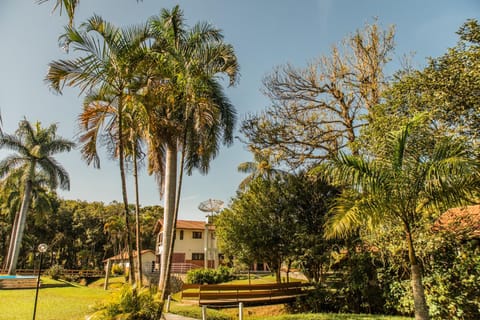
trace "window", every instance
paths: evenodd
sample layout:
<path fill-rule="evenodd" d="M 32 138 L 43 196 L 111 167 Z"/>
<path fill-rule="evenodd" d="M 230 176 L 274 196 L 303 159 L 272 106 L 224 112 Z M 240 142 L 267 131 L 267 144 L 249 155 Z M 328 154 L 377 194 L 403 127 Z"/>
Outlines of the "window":
<path fill-rule="evenodd" d="M 204 260 L 204 253 L 192 253 L 192 260 Z"/>
<path fill-rule="evenodd" d="M 180 240 L 183 240 L 184 236 L 184 231 L 182 230 L 180 230 Z"/>
<path fill-rule="evenodd" d="M 195 239 L 202 239 L 202 232 L 197 231 L 193 231 L 192 234 L 192 238 Z"/>

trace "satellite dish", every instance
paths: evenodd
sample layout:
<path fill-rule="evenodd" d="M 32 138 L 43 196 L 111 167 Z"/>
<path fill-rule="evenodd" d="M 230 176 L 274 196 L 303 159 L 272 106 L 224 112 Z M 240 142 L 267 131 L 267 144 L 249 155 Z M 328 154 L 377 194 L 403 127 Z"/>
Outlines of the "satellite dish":
<path fill-rule="evenodd" d="M 198 209 L 204 212 L 209 212 L 213 214 L 214 213 L 218 212 L 222 209 L 224 202 L 220 200 L 209 199 L 200 203 L 200 204 L 198 207 Z"/>

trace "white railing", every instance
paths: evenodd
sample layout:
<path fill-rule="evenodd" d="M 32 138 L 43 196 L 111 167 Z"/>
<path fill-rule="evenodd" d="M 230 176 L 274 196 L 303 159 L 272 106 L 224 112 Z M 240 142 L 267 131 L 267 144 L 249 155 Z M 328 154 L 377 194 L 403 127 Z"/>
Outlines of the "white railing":
<path fill-rule="evenodd" d="M 189 271 L 193 269 L 202 268 L 201 266 L 195 264 L 187 263 L 172 263 L 171 272 L 172 273 L 176 273 L 185 274 Z"/>

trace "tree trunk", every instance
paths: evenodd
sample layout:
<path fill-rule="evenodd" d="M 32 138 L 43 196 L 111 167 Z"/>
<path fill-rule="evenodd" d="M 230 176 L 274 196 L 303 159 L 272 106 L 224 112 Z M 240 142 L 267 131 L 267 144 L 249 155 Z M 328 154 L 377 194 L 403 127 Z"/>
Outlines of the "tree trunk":
<path fill-rule="evenodd" d="M 164 302 L 166 295 L 166 289 L 169 275 L 168 270 L 169 257 L 172 253 L 170 250 L 172 239 L 172 232 L 173 226 L 176 195 L 177 160 L 177 147 L 175 142 L 173 143 L 167 144 L 166 152 L 165 175 L 164 210 L 162 242 L 162 247 L 160 267 L 160 274 L 158 288 L 161 292 L 160 300 Z"/>
<path fill-rule="evenodd" d="M 171 274 L 172 265 L 173 261 L 173 256 L 176 238 L 175 236 L 176 232 L 176 224 L 178 217 L 179 206 L 182 186 L 184 169 L 185 155 L 185 147 L 183 147 L 181 155 L 180 168 L 179 179 L 176 193 L 175 198 L 176 198 L 175 203 L 174 216 L 172 224 L 172 228 L 171 239 L 172 239 L 169 250 L 170 254 L 169 254 L 167 267 L 166 274 L 169 275 Z M 167 281 L 165 289 L 161 292 L 165 292 L 164 299 L 170 292 L 171 288 L 170 286 L 171 282 L 171 278 L 167 276 Z M 185 133 L 182 146 L 186 146 L 186 135 Z"/>
<path fill-rule="evenodd" d="M 10 267 L 10 263 L 9 265 L 13 252 L 14 244 L 14 240 L 16 236 L 17 229 L 20 213 L 20 211 L 17 211 L 15 215 L 12 227 L 11 235 L 9 241 L 9 247 L 8 251 L 7 256 L 4 262 L 3 270 L 8 270 Z"/>
<path fill-rule="evenodd" d="M 136 153 L 137 152 L 136 143 L 137 142 L 133 141 L 134 146 L 133 149 L 134 182 L 135 188 L 135 207 L 136 229 L 136 240 L 137 262 L 137 269 L 138 275 L 137 282 L 139 286 L 143 286 L 143 278 L 141 250 L 142 250 L 141 245 L 140 215 L 139 193 L 138 186 L 138 169 Z"/>
<path fill-rule="evenodd" d="M 422 281 L 422 276 L 420 267 L 417 260 L 415 251 L 411 232 L 407 229 L 406 238 L 408 248 L 409 258 L 411 269 L 411 283 L 414 302 L 415 320 L 429 320 L 429 314 L 428 307 L 426 301 L 424 289 Z"/>
<path fill-rule="evenodd" d="M 123 111 L 121 101 L 118 107 L 118 133 L 119 163 L 121 179 L 122 196 L 123 200 L 124 208 L 124 214 L 125 224 L 127 239 L 127 251 L 129 263 L 129 283 L 134 283 L 135 279 L 134 264 L 132 253 L 132 244 L 130 231 L 129 214 L 128 201 L 126 183 L 126 179 L 124 161 L 123 128 L 122 117 Z M 120 102 L 123 97 L 119 97 Z M 136 295 L 135 290 L 132 294 Z"/>
<path fill-rule="evenodd" d="M 32 165 L 30 169 L 28 180 L 26 181 L 24 195 L 20 209 L 20 213 L 17 225 L 15 238 L 9 241 L 14 241 L 13 251 L 8 262 L 8 275 L 16 275 L 16 267 L 21 246 L 26 220 L 31 198 L 32 184 L 32 180 L 33 178 L 35 165 Z"/>

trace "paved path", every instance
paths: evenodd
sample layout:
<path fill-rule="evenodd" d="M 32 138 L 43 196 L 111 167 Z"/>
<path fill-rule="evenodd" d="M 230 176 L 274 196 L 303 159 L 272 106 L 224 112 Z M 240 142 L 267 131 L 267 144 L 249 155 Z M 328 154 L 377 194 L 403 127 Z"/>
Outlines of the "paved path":
<path fill-rule="evenodd" d="M 169 313 L 164 313 L 163 316 L 164 319 L 167 320 L 196 320 L 198 319 L 183 316 Z"/>

